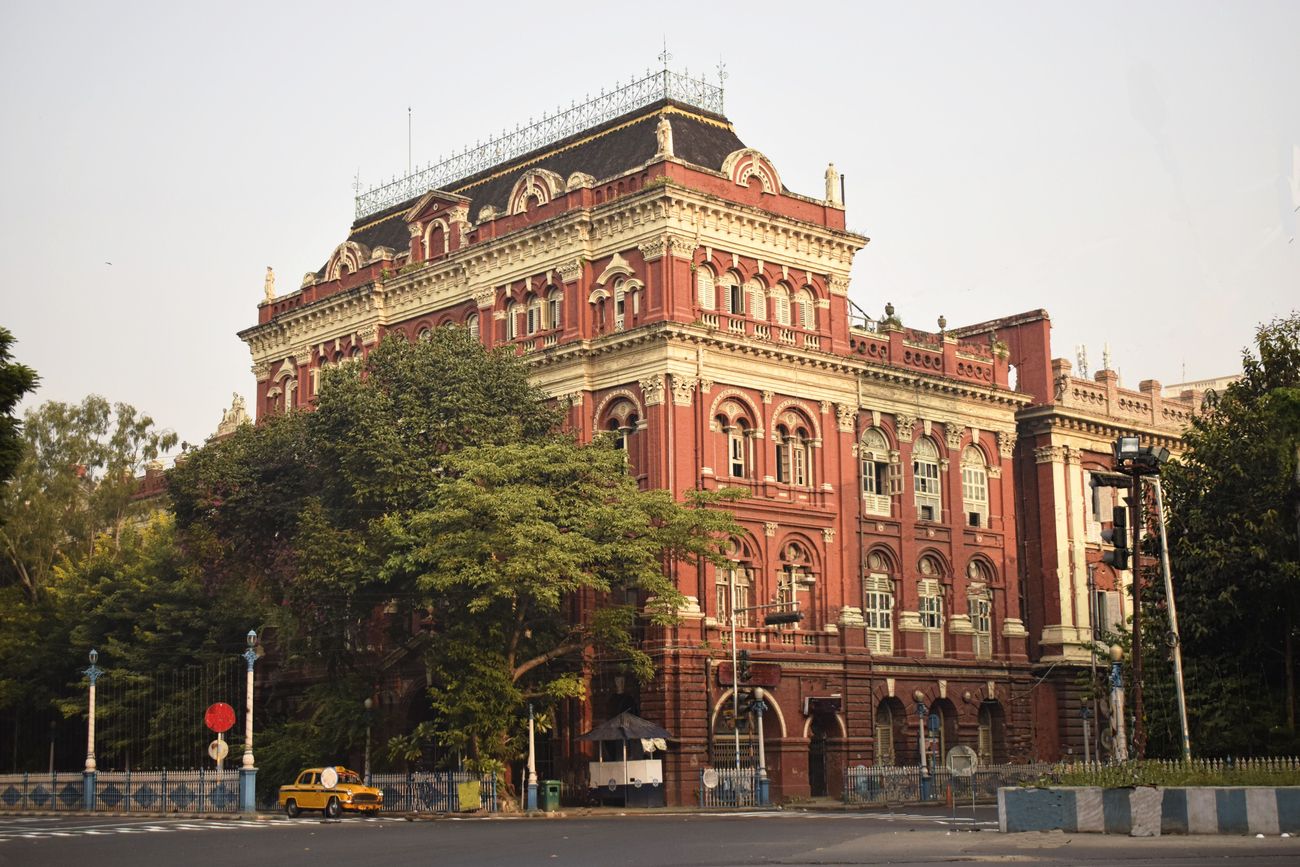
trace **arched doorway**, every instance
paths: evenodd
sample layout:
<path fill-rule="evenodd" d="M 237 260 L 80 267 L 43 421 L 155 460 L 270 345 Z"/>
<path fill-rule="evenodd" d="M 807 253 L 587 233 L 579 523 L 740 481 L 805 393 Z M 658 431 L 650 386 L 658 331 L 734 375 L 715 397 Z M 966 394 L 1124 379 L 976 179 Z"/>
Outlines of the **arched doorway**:
<path fill-rule="evenodd" d="M 994 699 L 986 699 L 980 705 L 978 721 L 978 738 L 977 751 L 981 764 L 987 765 L 1007 763 L 1005 740 L 1005 713 L 1000 703 Z"/>
<path fill-rule="evenodd" d="M 932 768 L 941 768 L 946 766 L 948 750 L 958 745 L 957 728 L 958 724 L 956 708 L 949 699 L 938 699 L 932 703 L 927 721 L 927 743 L 930 763 Z"/>
<path fill-rule="evenodd" d="M 808 770 L 811 797 L 824 797 L 828 795 L 827 776 L 827 747 L 829 738 L 839 734 L 838 724 L 833 714 L 818 713 L 813 718 L 809 729 Z"/>
<path fill-rule="evenodd" d="M 898 757 L 908 755 L 908 746 L 915 748 L 914 738 L 910 743 L 906 735 L 907 711 L 901 700 L 895 697 L 887 697 L 877 706 L 874 729 L 874 765 L 879 766 L 894 766 L 900 764 Z"/>

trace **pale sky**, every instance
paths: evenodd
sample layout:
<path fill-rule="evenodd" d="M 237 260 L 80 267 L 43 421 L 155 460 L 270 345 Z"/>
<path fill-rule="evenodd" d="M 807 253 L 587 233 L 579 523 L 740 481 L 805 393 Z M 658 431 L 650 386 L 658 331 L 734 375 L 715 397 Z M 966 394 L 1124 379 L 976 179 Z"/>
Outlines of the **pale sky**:
<path fill-rule="evenodd" d="M 353 215 L 353 175 L 367 187 L 406 169 L 408 105 L 417 166 L 643 73 L 667 41 L 672 67 L 715 78 L 718 60 L 726 62 L 726 111 L 743 141 L 769 155 L 791 190 L 819 197 L 828 160 L 847 175 L 848 226 L 873 239 L 856 261 L 850 297 L 875 316 L 891 300 L 906 325 L 931 330 L 942 313 L 952 327 L 1044 306 L 1054 319 L 1054 354 L 1074 360 L 1080 343 L 1096 370 L 1106 341 L 1127 387 L 1149 377 L 1168 383 L 1234 372 L 1257 324 L 1300 307 L 1300 214 L 1300 2 L 886 3 L 585 3 L 69 2 L 7 0 L 0 9 L 0 249 L 8 274 L 0 290 L 0 323 L 16 335 L 15 355 L 43 376 L 34 400 L 77 401 L 90 392 L 133 404 L 192 443 L 211 435 L 234 390 L 252 399 L 250 356 L 235 332 L 254 323 L 266 265 L 274 265 L 281 293 L 290 291 L 344 239 Z"/>

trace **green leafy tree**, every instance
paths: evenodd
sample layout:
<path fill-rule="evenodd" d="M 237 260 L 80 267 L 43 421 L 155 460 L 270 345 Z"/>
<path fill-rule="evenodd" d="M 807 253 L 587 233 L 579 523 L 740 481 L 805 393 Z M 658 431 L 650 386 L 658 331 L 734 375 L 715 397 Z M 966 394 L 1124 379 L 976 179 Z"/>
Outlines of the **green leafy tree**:
<path fill-rule="evenodd" d="M 654 664 L 635 639 L 645 627 L 669 625 L 682 598 L 665 566 L 668 562 L 717 556 L 716 541 L 736 529 L 728 513 L 708 508 L 704 496 L 685 508 L 664 491 L 640 491 L 626 472 L 624 456 L 605 438 L 583 447 L 566 437 L 553 437 L 542 443 L 470 447 L 444 457 L 442 474 L 429 492 L 427 505 L 385 518 L 385 577 L 398 583 L 413 579 L 436 618 L 428 659 L 437 674 L 432 694 L 443 742 L 460 748 L 486 768 L 513 759 L 509 739 L 526 700 L 553 701 L 584 697 L 583 659 L 593 654 L 613 659 L 643 682 L 653 678 Z M 574 617 L 578 597 L 600 601 L 584 618 Z"/>
<path fill-rule="evenodd" d="M 21 426 L 13 414 L 22 396 L 34 390 L 40 378 L 31 368 L 13 361 L 10 348 L 14 341 L 13 333 L 0 326 L 0 484 L 6 482 L 12 475 L 19 462 L 22 453 Z"/>
<path fill-rule="evenodd" d="M 1295 750 L 1295 706 L 1294 641 L 1300 602 L 1300 422 L 1296 396 L 1300 383 L 1300 314 L 1260 327 L 1254 352 L 1244 352 L 1242 380 L 1232 384 L 1194 420 L 1185 435 L 1186 452 L 1164 471 L 1169 513 L 1169 536 L 1192 718 L 1194 748 L 1212 754 Z M 1159 580 L 1148 581 L 1151 631 L 1146 637 L 1157 685 L 1153 699 L 1158 703 L 1165 686 L 1163 588 Z"/>
<path fill-rule="evenodd" d="M 313 413 L 290 414 L 201 449 L 169 475 L 170 491 L 184 540 L 215 580 L 259 581 L 292 619 L 281 639 L 284 657 L 322 668 L 334 679 L 375 671 L 360 636 L 382 623 L 412 652 L 421 653 L 434 681 L 431 695 L 438 739 L 487 771 L 515 758 L 510 740 L 528 698 L 552 701 L 581 695 L 585 666 L 602 653 L 643 678 L 653 669 L 637 640 L 643 627 L 669 621 L 679 596 L 668 575 L 673 560 L 717 556 L 717 539 L 735 529 L 729 515 L 700 501 L 681 505 L 664 492 L 642 492 L 627 474 L 623 455 L 605 441 L 583 447 L 557 431 L 561 416 L 528 380 L 524 363 L 508 351 L 487 352 L 464 329 L 450 326 L 415 344 L 389 338 L 363 361 L 326 369 Z M 432 624 L 429 630 L 406 633 L 416 613 Z M 648 598 L 654 602 L 643 616 L 636 607 Z"/>
<path fill-rule="evenodd" d="M 124 528 L 150 506 L 136 502 L 137 478 L 145 466 L 176 443 L 175 433 L 155 431 L 153 420 L 125 404 L 110 405 L 103 397 L 89 396 L 79 404 L 48 402 L 27 414 L 23 427 L 23 451 L 12 480 L 0 490 L 0 583 L 18 585 L 30 601 L 37 600 L 62 557 L 73 561 L 92 554 L 98 543 L 117 549 Z"/>

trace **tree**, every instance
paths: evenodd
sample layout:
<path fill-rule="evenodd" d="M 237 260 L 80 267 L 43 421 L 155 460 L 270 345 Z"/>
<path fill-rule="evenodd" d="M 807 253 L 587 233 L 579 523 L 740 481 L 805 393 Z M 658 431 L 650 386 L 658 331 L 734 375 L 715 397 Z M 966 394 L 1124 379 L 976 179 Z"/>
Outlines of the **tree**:
<path fill-rule="evenodd" d="M 735 528 L 728 515 L 701 502 L 682 505 L 663 492 L 641 492 L 627 473 L 623 455 L 604 440 L 584 447 L 556 430 L 562 417 L 529 381 L 523 361 L 507 350 L 487 351 L 461 327 L 447 327 L 414 344 L 390 337 L 365 359 L 324 370 L 314 413 L 292 413 L 203 448 L 170 473 L 169 484 L 183 538 L 216 580 L 261 581 L 294 622 L 282 637 L 283 653 L 340 679 L 359 673 L 363 682 L 379 670 L 362 636 L 384 627 L 432 672 L 437 735 L 444 745 L 463 749 L 486 770 L 515 757 L 509 739 L 530 696 L 543 702 L 581 695 L 584 670 L 598 653 L 610 655 L 636 675 L 648 677 L 653 668 L 635 640 L 643 625 L 667 622 L 680 597 L 668 575 L 674 558 L 718 557 L 716 539 Z M 635 604 L 654 601 L 642 619 Z"/>
<path fill-rule="evenodd" d="M 0 485 L 11 478 L 22 454 L 21 437 L 21 426 L 13 413 L 23 395 L 34 390 L 40 378 L 31 368 L 12 361 L 10 347 L 14 341 L 13 333 L 0 326 Z"/>
<path fill-rule="evenodd" d="M 1243 352 L 1243 375 L 1196 417 L 1185 434 L 1186 452 L 1164 472 L 1169 504 L 1169 536 L 1187 670 L 1190 711 L 1194 714 L 1193 745 L 1209 753 L 1295 749 L 1294 635 L 1300 604 L 1300 414 L 1296 409 L 1295 392 L 1300 385 L 1300 313 L 1258 328 L 1255 353 Z M 1163 623 L 1163 588 L 1153 580 L 1147 603 L 1154 606 L 1149 624 Z M 1148 637 L 1156 661 L 1159 643 Z M 1242 696 L 1241 701 L 1224 701 L 1228 694 Z"/>
<path fill-rule="evenodd" d="M 635 640 L 645 626 L 669 626 L 682 599 L 666 563 L 717 556 L 716 541 L 737 530 L 728 513 L 708 508 L 709 499 L 701 497 L 685 508 L 664 491 L 640 491 L 626 472 L 624 456 L 605 437 L 586 447 L 560 435 L 541 443 L 470 447 L 444 457 L 442 476 L 433 487 L 426 505 L 385 518 L 385 578 L 401 583 L 414 579 L 436 621 L 427 659 L 437 673 L 432 694 L 443 742 L 463 749 L 486 768 L 514 758 L 509 740 L 525 702 L 584 698 L 584 660 L 593 655 L 609 658 L 644 683 L 654 676 L 653 662 Z M 589 599 L 587 611 L 575 602 Z"/>
<path fill-rule="evenodd" d="M 29 600 L 36 601 L 61 557 L 76 560 L 92 553 L 99 542 L 117 548 L 123 528 L 149 506 L 136 502 L 137 479 L 147 464 L 177 443 L 173 432 L 155 430 L 153 420 L 125 404 L 110 405 L 103 397 L 91 395 L 78 404 L 48 402 L 27 414 L 23 427 L 23 452 L 12 479 L 0 492 L 0 583 L 19 585 Z"/>

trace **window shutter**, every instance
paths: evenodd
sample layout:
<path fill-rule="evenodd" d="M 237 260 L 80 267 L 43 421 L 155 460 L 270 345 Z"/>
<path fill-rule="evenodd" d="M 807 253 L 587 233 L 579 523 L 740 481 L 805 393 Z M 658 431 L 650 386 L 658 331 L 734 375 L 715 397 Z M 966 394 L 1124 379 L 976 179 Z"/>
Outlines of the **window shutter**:
<path fill-rule="evenodd" d="M 902 494 L 904 484 L 902 463 L 894 459 L 889 465 L 888 474 L 889 496 L 897 496 Z"/>
<path fill-rule="evenodd" d="M 875 729 L 875 765 L 880 767 L 895 764 L 892 721 L 877 722 Z"/>
<path fill-rule="evenodd" d="M 1123 627 L 1123 617 L 1121 607 L 1121 594 L 1116 591 L 1109 591 L 1105 593 L 1106 601 L 1106 626 L 1109 631 L 1120 631 Z"/>
<path fill-rule="evenodd" d="M 716 290 L 712 273 L 706 267 L 702 267 L 697 270 L 697 290 L 698 302 L 701 308 L 707 310 L 714 310 L 716 306 Z"/>

